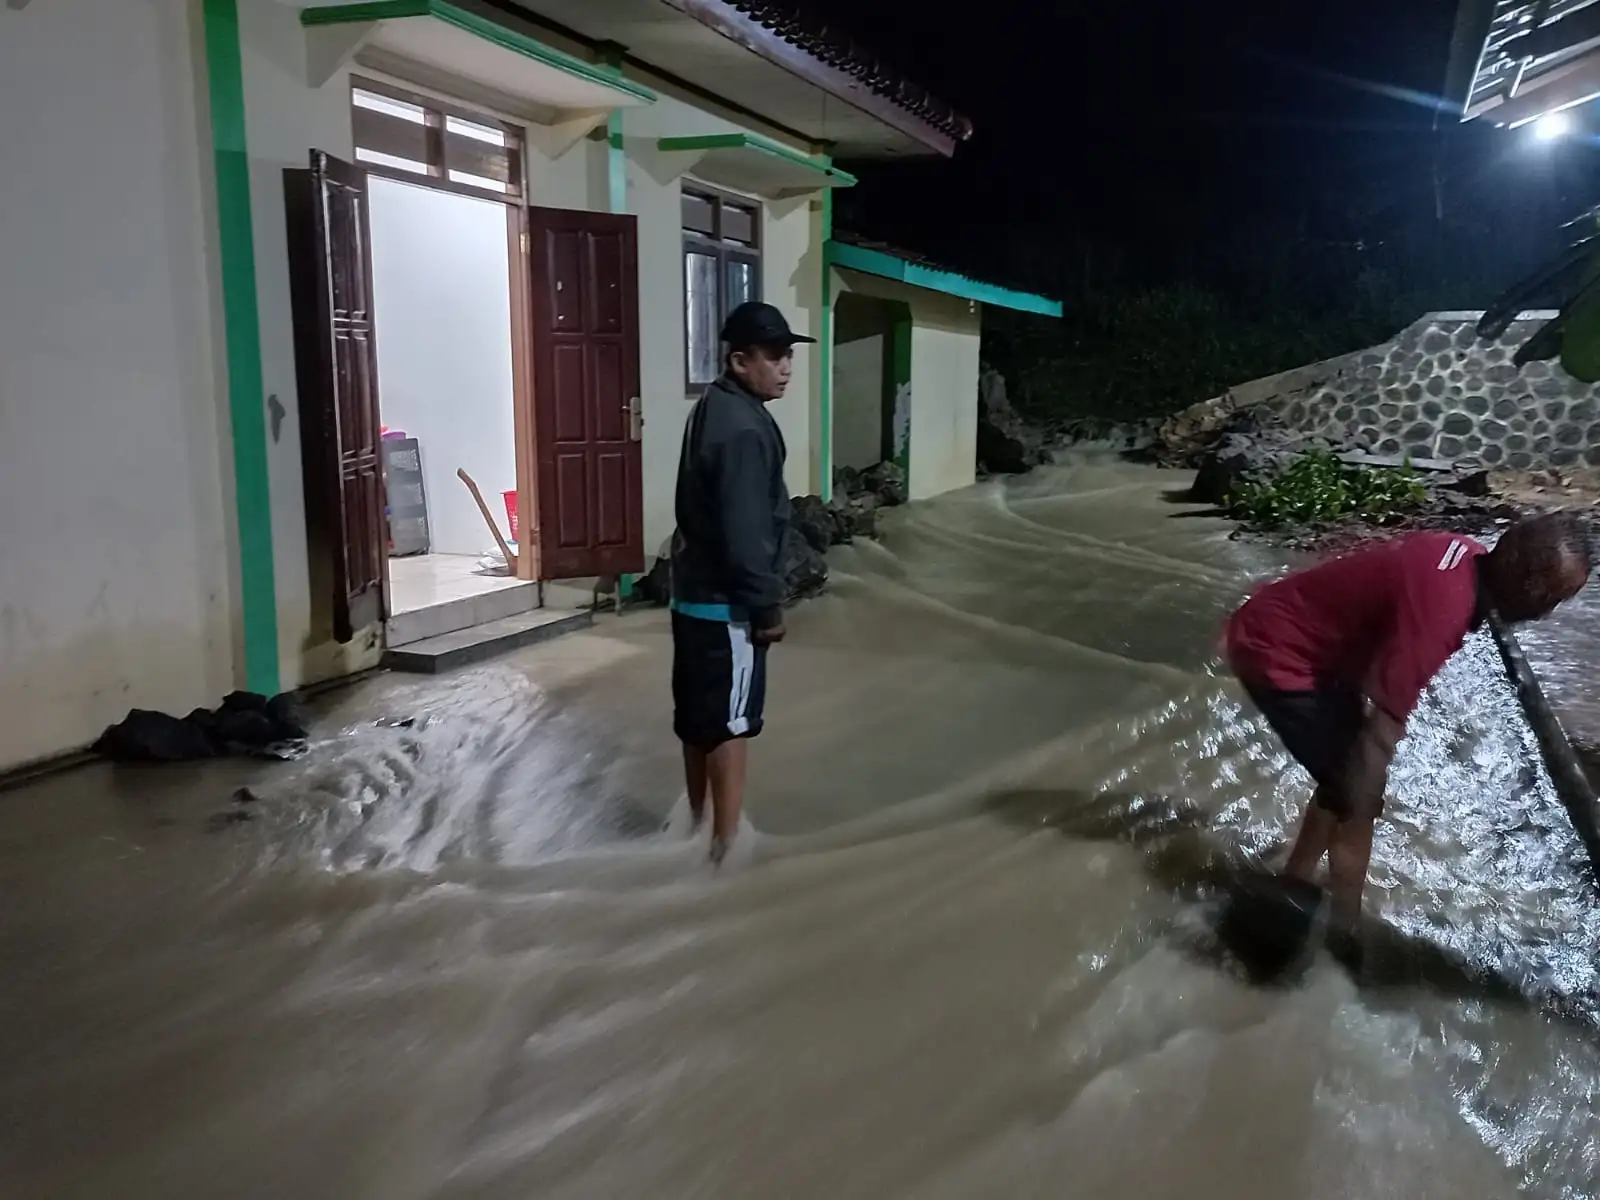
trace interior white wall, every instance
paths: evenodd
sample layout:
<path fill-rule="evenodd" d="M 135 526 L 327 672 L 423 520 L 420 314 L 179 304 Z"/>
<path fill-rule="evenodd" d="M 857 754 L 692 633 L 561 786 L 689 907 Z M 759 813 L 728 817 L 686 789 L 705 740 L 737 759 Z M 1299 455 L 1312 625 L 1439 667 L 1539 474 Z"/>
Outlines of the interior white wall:
<path fill-rule="evenodd" d="M 863 469 L 883 459 L 883 422 L 885 357 L 888 339 L 883 333 L 877 333 L 846 340 L 836 340 L 833 353 L 833 415 L 834 465 Z"/>
<path fill-rule="evenodd" d="M 493 540 L 472 497 L 455 473 L 461 467 L 472 475 L 504 528 L 501 492 L 516 488 L 510 277 L 505 208 L 497 203 L 374 177 L 370 181 L 370 217 L 380 405 L 383 423 L 419 440 L 432 548 L 436 553 L 477 554 L 493 547 Z"/>
<path fill-rule="evenodd" d="M 204 67 L 194 52 L 198 13 L 182 0 L 51 0 L 18 10 L 0 6 L 0 110 L 13 115 L 0 129 L 0 385 L 0 712 L 0 768 L 81 746 L 134 706 L 176 711 L 214 702 L 232 685 L 234 668 L 232 475 L 224 390 L 219 377 L 206 231 L 211 226 L 209 131 L 200 105 Z"/>

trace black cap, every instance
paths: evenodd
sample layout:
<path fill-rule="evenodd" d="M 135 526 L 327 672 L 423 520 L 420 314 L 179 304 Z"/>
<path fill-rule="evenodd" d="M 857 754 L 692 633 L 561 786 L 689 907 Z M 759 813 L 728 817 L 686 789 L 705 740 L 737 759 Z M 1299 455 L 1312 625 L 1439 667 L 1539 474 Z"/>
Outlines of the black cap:
<path fill-rule="evenodd" d="M 762 302 L 748 301 L 739 305 L 729 314 L 721 332 L 721 340 L 732 349 L 767 345 L 790 346 L 799 343 L 814 343 L 816 339 L 794 333 L 780 311 L 774 306 Z"/>

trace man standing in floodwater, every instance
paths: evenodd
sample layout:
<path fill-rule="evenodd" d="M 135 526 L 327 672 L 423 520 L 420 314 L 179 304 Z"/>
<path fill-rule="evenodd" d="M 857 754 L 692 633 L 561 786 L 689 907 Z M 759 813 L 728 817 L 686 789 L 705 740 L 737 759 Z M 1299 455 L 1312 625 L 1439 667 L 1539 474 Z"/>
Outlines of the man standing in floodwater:
<path fill-rule="evenodd" d="M 1286 747 L 1317 784 L 1283 874 L 1310 884 L 1326 853 L 1335 949 L 1359 957 L 1356 935 L 1377 817 L 1381 816 L 1389 767 L 1410 716 L 1428 683 L 1492 611 L 1509 624 L 1543 617 L 1583 589 L 1593 564 L 1586 526 L 1574 513 L 1553 513 L 1522 520 L 1507 529 L 1492 552 L 1465 536 L 1433 532 L 1408 535 L 1289 575 L 1255 591 L 1227 623 L 1225 638 L 1227 661 Z"/>
<path fill-rule="evenodd" d="M 726 351 L 723 374 L 693 406 L 684 436 L 676 489 L 676 527 L 671 556 L 674 729 L 682 744 L 687 792 L 695 829 L 701 827 L 708 788 L 713 808 L 711 859 L 720 863 L 739 826 L 747 768 L 747 743 L 763 730 L 767 647 L 784 639 L 782 555 L 791 512 L 783 473 L 787 447 L 767 404 L 784 396 L 791 375 L 794 345 L 816 340 L 793 333 L 778 308 L 747 301 L 730 312 L 720 336 Z"/>

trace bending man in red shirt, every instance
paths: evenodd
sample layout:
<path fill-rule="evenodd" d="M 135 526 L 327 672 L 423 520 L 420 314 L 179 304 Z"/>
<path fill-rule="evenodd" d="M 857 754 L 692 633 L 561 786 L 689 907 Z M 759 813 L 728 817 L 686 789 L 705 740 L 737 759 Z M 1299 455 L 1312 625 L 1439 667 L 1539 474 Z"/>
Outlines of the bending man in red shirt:
<path fill-rule="evenodd" d="M 1492 552 L 1465 536 L 1434 532 L 1409 535 L 1292 574 L 1258 589 L 1228 621 L 1225 642 L 1230 665 L 1285 746 L 1313 777 L 1317 787 L 1284 872 L 1309 884 L 1327 853 L 1334 936 L 1350 939 L 1359 919 L 1376 818 L 1381 815 L 1389 765 L 1424 688 L 1492 609 L 1507 623 L 1542 617 L 1583 588 L 1593 563 L 1585 524 L 1574 514 L 1557 513 L 1526 519 L 1508 528 Z"/>

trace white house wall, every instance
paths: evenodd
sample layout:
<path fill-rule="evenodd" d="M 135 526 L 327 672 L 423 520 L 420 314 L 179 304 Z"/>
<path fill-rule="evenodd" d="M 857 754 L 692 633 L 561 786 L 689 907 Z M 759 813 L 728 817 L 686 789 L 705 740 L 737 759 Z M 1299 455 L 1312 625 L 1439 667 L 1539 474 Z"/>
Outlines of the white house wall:
<path fill-rule="evenodd" d="M 912 391 L 909 451 L 909 492 L 912 499 L 926 498 L 973 484 L 975 478 L 976 440 L 980 346 L 980 321 L 976 304 L 926 291 L 912 305 L 911 364 Z"/>
<path fill-rule="evenodd" d="M 781 309 L 795 331 L 814 337 L 821 335 L 822 245 L 820 235 L 820 211 L 814 201 L 799 199 L 767 204 L 764 210 L 763 299 Z M 769 406 L 785 435 L 788 452 L 786 477 L 791 495 L 817 491 L 822 470 L 820 429 L 819 349 L 815 346 L 797 347 L 790 384 L 784 398 Z"/>
<path fill-rule="evenodd" d="M 0 137 L 8 166 L 0 184 L 0 486 L 0 691 L 9 719 L 0 731 L 0 767 L 84 744 L 132 705 L 178 711 L 217 700 L 243 673 L 232 459 L 204 43 L 197 0 L 39 0 L 20 9 L 0 7 L 0 109 L 29 115 Z M 249 164 L 281 675 L 285 688 L 374 664 L 381 650 L 375 628 L 343 647 L 332 643 L 322 596 L 314 606 L 309 582 L 282 170 L 305 167 L 312 148 L 352 160 L 349 67 L 311 88 L 298 5 L 277 0 L 237 0 Z M 783 140 L 780 134 L 641 72 L 660 101 L 624 112 L 627 211 L 639 220 L 645 528 L 651 553 L 671 529 L 673 480 L 686 413 L 679 177 L 653 153 L 655 138 L 745 131 Z M 821 206 L 815 196 L 763 203 L 763 292 L 802 332 L 821 333 Z M 532 143 L 526 159 L 532 204 L 606 212 L 611 206 L 608 147 L 601 132 L 553 159 Z M 789 443 L 788 483 L 794 492 L 817 489 L 822 472 L 820 350 L 800 348 L 789 396 L 772 407 Z M 936 339 L 924 347 L 933 360 L 953 357 Z"/>
<path fill-rule="evenodd" d="M 18 11 L 0 6 L 0 157 L 0 468 L 0 768 L 86 744 L 133 706 L 177 711 L 215 702 L 234 680 L 234 559 L 230 449 L 210 289 L 210 145 L 202 101 L 206 76 L 196 52 L 198 14 L 183 0 L 43 0 Z"/>
<path fill-rule="evenodd" d="M 295 8 L 275 0 L 239 0 L 252 176 L 265 388 L 289 410 L 278 441 L 269 446 L 281 659 L 285 686 L 338 675 L 373 664 L 380 653 L 376 628 L 343 647 L 331 642 L 325 616 L 314 616 L 308 574 L 282 188 L 282 168 L 304 166 L 313 147 L 350 161 L 353 156 L 349 93 L 351 74 L 387 80 L 426 94 L 449 94 L 355 66 L 336 71 L 320 89 L 307 84 L 304 34 Z M 643 73 L 635 75 L 660 96 L 656 104 L 623 110 L 628 212 L 638 219 L 644 527 L 647 555 L 654 554 L 673 528 L 673 488 L 682 432 L 691 402 L 684 384 L 684 306 L 680 213 L 681 181 L 654 150 L 655 138 L 745 131 L 773 135 L 673 93 L 672 85 Z M 803 197 L 764 205 L 763 287 L 765 298 L 783 308 L 796 328 L 808 333 L 820 326 L 820 206 Z M 553 158 L 530 136 L 526 158 L 529 202 L 535 206 L 592 211 L 610 210 L 608 151 L 602 131 Z M 821 401 L 813 347 L 798 353 L 788 397 L 772 406 L 789 446 L 788 483 L 795 492 L 815 490 L 820 474 L 816 437 Z M 470 86 L 462 86 L 461 101 L 471 105 Z M 560 49 L 577 49 L 551 38 Z"/>
<path fill-rule="evenodd" d="M 376 665 L 382 651 L 374 628 L 344 647 L 331 641 L 331 617 L 320 613 L 314 630 L 308 564 L 283 182 L 284 168 L 307 168 L 310 149 L 319 149 L 349 162 L 353 155 L 348 72 L 338 72 L 319 90 L 307 85 L 306 40 L 297 9 L 273 0 L 239 0 L 238 11 L 249 156 L 264 395 L 276 398 L 286 412 L 277 438 L 269 440 L 268 448 L 281 679 L 285 688 Z"/>
<path fill-rule="evenodd" d="M 908 304 L 912 320 L 909 491 L 912 499 L 922 499 L 973 484 L 975 476 L 979 362 L 981 346 L 981 308 L 976 302 L 850 270 L 835 270 L 836 290 Z M 835 393 L 835 423 L 840 420 Z"/>
<path fill-rule="evenodd" d="M 694 398 L 685 386 L 685 314 L 679 166 L 654 150 L 656 138 L 750 132 L 770 134 L 674 95 L 670 84 L 645 74 L 638 78 L 659 94 L 656 104 L 622 111 L 622 127 L 627 156 L 627 211 L 638 219 L 642 398 L 646 420 L 643 432 L 643 485 L 646 549 L 653 556 L 674 528 L 673 502 L 677 464 L 685 423 Z M 762 298 L 782 308 L 797 331 L 811 333 L 820 325 L 820 202 L 803 199 L 763 203 Z M 816 347 L 798 349 L 788 395 L 772 407 L 788 446 L 787 480 L 792 493 L 815 491 L 820 477 L 814 454 L 821 402 Z"/>

